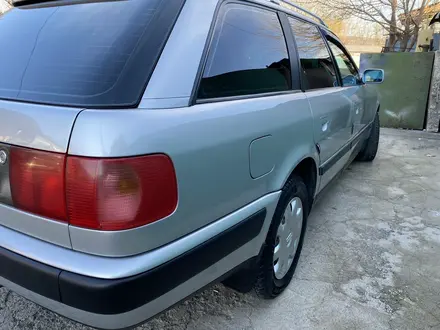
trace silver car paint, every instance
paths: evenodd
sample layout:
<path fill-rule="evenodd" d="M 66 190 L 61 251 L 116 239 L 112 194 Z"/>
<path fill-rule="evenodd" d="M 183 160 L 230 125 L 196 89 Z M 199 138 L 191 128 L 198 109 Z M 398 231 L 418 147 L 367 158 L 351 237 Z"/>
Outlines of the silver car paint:
<path fill-rule="evenodd" d="M 67 152 L 71 130 L 77 116 L 82 110 L 78 109 L 5 101 L 0 101 L 0 142 L 12 145 L 25 147 L 54 152 Z M 24 212 L 6 205 L 0 205 L 0 225 L 6 226 L 15 230 L 23 232 L 39 239 L 51 242 L 67 248 L 71 248 L 69 233 L 67 223 L 58 222 Z"/>
<path fill-rule="evenodd" d="M 369 105 L 369 102 L 366 102 L 366 94 L 367 90 L 366 85 L 361 85 L 357 86 L 349 87 L 344 88 L 342 92 L 346 97 L 350 99 L 353 105 L 352 108 L 353 135 L 355 135 L 361 131 L 365 126 L 369 124 L 371 120 L 374 116 L 375 111 L 372 113 L 365 107 Z"/>
<path fill-rule="evenodd" d="M 125 157 L 159 152 L 169 154 L 176 168 L 179 188 L 179 205 L 174 214 L 158 222 L 136 229 L 118 232 L 102 232 L 78 228 L 3 207 L 0 208 L 0 240 L 2 246 L 33 259 L 80 274 L 110 279 L 124 277 L 142 272 L 176 256 L 239 220 L 256 205 L 267 208 L 268 212 L 264 227 L 258 237 L 216 264 L 154 301 L 133 311 L 121 315 L 105 316 L 83 312 L 37 295 L 0 278 L 0 283 L 50 309 L 74 319 L 97 327 L 108 328 L 127 327 L 143 321 L 179 301 L 258 253 L 265 239 L 280 191 L 291 173 L 301 161 L 307 158 L 315 161 L 316 171 L 356 136 L 347 130 L 353 122 L 360 131 L 364 125 L 372 121 L 378 105 L 377 96 L 365 86 L 364 113 L 357 113 L 353 91 L 342 88 L 304 93 L 300 92 L 192 105 L 191 100 L 197 74 L 218 0 L 188 0 L 153 74 L 138 110 L 86 110 L 25 104 L 0 101 L 0 132 L 11 132 L 0 138 L 1 142 L 44 150 L 67 152 L 72 155 L 95 157 Z M 316 193 L 325 186 L 347 163 L 354 149 L 339 159 L 323 178 L 318 177 Z M 274 167 L 268 172 L 269 162 L 260 168 L 256 163 L 266 152 Z M 327 135 L 322 132 L 326 112 L 331 121 Z M 279 9 L 278 5 L 262 0 L 248 1 Z M 320 157 L 315 144 L 323 142 L 328 146 Z M 254 142 L 268 136 L 270 141 L 253 149 Z M 327 95 L 337 90 L 338 95 L 330 103 Z M 30 128 L 24 132 L 21 119 L 25 123 L 30 122 Z M 14 223 L 16 217 L 22 217 L 21 224 Z M 252 175 L 252 167 L 262 176 Z M 288 13 L 299 16 L 292 11 L 284 9 Z M 40 222 L 41 228 L 34 227 Z"/>
<path fill-rule="evenodd" d="M 135 256 L 120 258 L 108 258 L 77 252 L 41 240 L 37 240 L 29 236 L 7 228 L 0 225 L 0 240 L 2 247 L 32 259 L 57 268 L 86 276 L 104 279 L 116 279 L 128 277 L 145 272 L 167 262 L 201 244 L 232 227 L 266 207 L 267 212 L 265 225 L 269 224 L 281 193 L 277 192 L 268 195 L 221 219 L 193 233 L 153 251 Z M 259 251 L 259 247 L 254 250 L 256 256 Z"/>
<path fill-rule="evenodd" d="M 321 152 L 320 157 L 321 163 L 325 163 L 343 147 L 351 138 L 351 101 L 342 94 L 340 87 L 336 87 L 305 92 L 312 110 L 314 121 L 314 140 L 319 144 Z"/>
<path fill-rule="evenodd" d="M 4 226 L 18 232 L 23 232 L 42 241 L 47 241 L 66 248 L 71 248 L 71 244 L 69 234 L 68 224 L 52 220 L 35 215 L 27 213 L 6 205 L 0 204 L 0 231 L 3 225 Z M 0 246 L 5 247 L 8 245 L 8 241 L 14 240 L 13 236 L 7 235 L 0 239 Z M 30 237 L 28 237 L 32 240 L 36 240 Z"/>
<path fill-rule="evenodd" d="M 263 199 L 258 203 L 252 206 L 252 210 L 259 209 L 264 205 L 267 211 L 267 216 L 260 234 L 254 239 L 215 264 L 205 270 L 167 293 L 151 302 L 132 311 L 126 313 L 115 315 L 101 315 L 82 311 L 44 297 L 17 285 L 1 277 L 0 278 L 0 285 L 4 285 L 21 295 L 61 315 L 67 316 L 72 319 L 98 328 L 113 329 L 127 328 L 138 324 L 168 308 L 183 299 L 214 281 L 232 269 L 249 259 L 258 255 L 261 247 L 265 240 L 275 209 L 277 205 L 280 193 L 275 193 Z M 117 263 L 118 258 L 112 258 L 114 267 L 112 268 L 118 268 L 125 265 Z M 102 263 L 94 265 L 89 264 L 90 269 L 97 270 Z M 114 273 L 119 270 L 106 267 L 106 269 Z M 176 252 L 180 253 L 183 252 L 179 248 Z M 67 253 L 63 256 L 68 258 Z"/>
<path fill-rule="evenodd" d="M 69 226 L 71 246 L 74 250 L 102 256 L 123 257 L 147 252 L 193 232 L 271 192 L 280 190 L 295 167 L 305 158 L 313 159 L 317 167 L 327 161 L 350 137 L 349 126 L 352 116 L 349 96 L 343 97 L 346 92 L 342 87 L 303 93 L 293 93 L 224 102 L 199 104 L 187 108 L 194 84 L 218 0 L 208 0 L 201 7 L 198 0 L 188 0 L 178 20 L 146 91 L 140 109 L 128 110 L 83 110 L 6 102 L 0 104 L 9 106 L 12 114 L 25 114 L 28 121 L 37 123 L 36 128 L 26 132 L 26 136 L 35 135 L 35 139 L 18 139 L 20 128 L 12 126 L 14 134 L 3 141 L 30 147 L 66 151 L 74 122 L 68 153 L 74 155 L 96 157 L 120 157 L 162 152 L 169 154 L 175 164 L 179 183 L 179 205 L 175 213 L 165 219 L 140 228 L 117 232 L 102 232 Z M 70 247 L 69 242 L 56 232 L 67 227 L 63 224 L 44 220 L 45 225 L 53 225 L 53 230 L 37 230 L 32 226 L 27 226 L 35 216 L 29 215 L 29 219 L 12 228 L 62 246 Z M 255 179 L 252 175 L 252 168 L 260 166 L 255 160 L 264 158 L 273 160 L 273 170 Z M 252 148 L 253 142 L 268 135 L 274 148 L 267 144 L 263 149 L 268 151 L 268 155 L 256 154 L 255 150 L 262 150 L 261 145 Z M 323 188 L 333 175 L 330 171 L 324 176 L 321 185 L 318 178 L 317 187 Z M 371 122 L 372 112 L 368 111 L 362 118 L 363 122 Z M 195 16 L 199 17 L 197 30 L 190 24 Z M 0 224 L 11 226 L 11 220 L 0 220 Z M 277 8 L 275 4 L 259 1 L 255 2 Z M 316 150 L 315 143 L 321 144 L 321 156 Z M 327 120 L 329 124 L 325 133 L 321 131 Z M 7 107 L 3 105 L 3 112 L 8 115 Z M 28 214 L 20 213 L 23 220 Z M 41 140 L 50 142 L 42 146 Z M 192 47 L 187 47 L 189 39 Z M 141 107 L 149 104 L 149 109 Z"/>
<path fill-rule="evenodd" d="M 145 93 L 141 106 L 150 105 L 150 109 L 119 110 L 86 110 L 80 116 L 81 109 L 75 109 L 7 102 L 0 103 L 9 107 L 11 115 L 9 122 L 15 123 L 11 116 L 24 113 L 27 121 L 38 123 L 26 133 L 27 139 L 18 139 L 19 128 L 12 125 L 14 133 L 3 141 L 39 149 L 64 152 L 67 148 L 72 127 L 75 122 L 68 152 L 74 155 L 97 157 L 123 157 L 158 152 L 168 153 L 178 165 L 179 193 L 179 207 L 172 216 L 156 223 L 133 230 L 112 233 L 93 231 L 71 227 L 70 233 L 73 249 L 102 256 L 127 256 L 146 252 L 192 232 L 230 213 L 270 192 L 279 190 L 298 163 L 305 158 L 313 158 L 318 168 L 320 160 L 313 141 L 311 111 L 305 96 L 301 93 L 265 97 L 219 103 L 197 105 L 187 108 L 175 109 L 188 104 L 195 82 L 195 78 L 207 39 L 212 20 L 218 1 L 210 0 L 200 6 L 199 0 L 188 0 L 169 40 Z M 254 181 L 250 172 L 249 146 L 251 142 L 269 134 L 273 135 L 273 144 L 278 147 L 273 149 L 274 171 Z M 22 226 L 17 230 L 63 246 L 69 246 L 65 242 L 60 244 L 59 237 L 52 235 L 53 230 L 47 230 L 45 235 L 35 235 L 33 227 Z M 217 179 L 215 194 L 204 193 L 214 178 Z M 201 164 L 206 164 L 192 179 L 192 170 Z M 237 120 L 241 120 L 249 129 L 244 132 L 240 126 Z M 197 29 L 193 28 L 194 15 L 199 16 Z M 187 47 L 188 41 L 181 36 L 190 35 L 191 47 Z M 276 8 L 275 4 L 260 1 L 256 2 Z M 220 157 L 225 154 L 234 155 L 231 159 Z M 228 167 L 237 169 L 230 176 Z M 279 129 L 275 117 L 282 123 Z M 209 142 L 200 136 L 210 136 Z M 167 64 L 164 60 L 170 61 L 176 65 Z M 213 124 L 213 130 L 205 128 Z M 234 108 L 229 116 L 229 108 Z M 216 161 L 222 159 L 223 163 Z"/>
<path fill-rule="evenodd" d="M 82 111 L 78 109 L 14 102 L 4 101 L 0 100 L 0 142 L 20 146 L 49 151 L 66 153 L 70 135 L 76 116 Z"/>
<path fill-rule="evenodd" d="M 217 7 L 223 0 L 187 0 L 184 8 L 180 16 L 151 78 L 148 85 L 139 107 L 152 109 L 182 107 L 188 106 L 194 88 L 194 84 L 208 36 L 210 27 Z M 247 2 L 262 5 L 277 10 L 281 9 L 279 6 L 267 0 L 243 0 Z M 283 7 L 282 10 L 290 14 L 312 23 L 318 26 L 322 26 L 309 18 L 287 8 Z M 194 22 L 198 23 L 194 28 Z"/>
<path fill-rule="evenodd" d="M 102 232 L 70 226 L 70 233 L 73 250 L 104 256 L 127 256 L 146 252 L 192 232 L 272 191 L 280 190 L 298 163 L 305 158 L 313 158 L 318 167 L 319 159 L 312 136 L 312 119 L 308 102 L 302 93 L 264 97 L 218 103 L 199 104 L 188 108 L 175 109 L 182 103 L 169 103 L 164 100 L 183 102 L 191 94 L 218 0 L 211 0 L 200 7 L 198 0 L 190 0 L 185 6 L 148 86 L 139 110 L 84 111 L 78 118 L 73 131 L 68 154 L 95 157 L 119 157 L 161 152 L 167 153 L 173 159 L 179 182 L 179 205 L 175 213 L 163 220 L 137 229 L 117 232 Z M 275 147 L 266 157 L 276 159 L 273 172 L 254 181 L 250 172 L 249 147 L 253 140 L 273 134 L 272 142 Z M 172 108 L 153 111 L 141 108 L 148 104 L 156 109 L 167 104 Z M 195 17 L 199 17 L 196 32 L 190 23 Z M 241 125 L 247 125 L 246 130 L 241 129 Z M 187 47 L 189 38 L 192 47 Z"/>
<path fill-rule="evenodd" d="M 365 126 L 361 121 L 364 111 L 363 94 L 365 86 L 360 85 L 356 86 L 332 88 L 327 91 L 335 90 L 333 94 L 328 93 L 323 97 L 310 92 L 306 93 L 309 97 L 314 117 L 315 127 L 315 138 L 321 149 L 321 163 L 324 164 L 333 157 L 337 157 L 337 153 L 347 145 Z M 322 175 L 321 180 L 320 190 L 324 188 L 347 163 L 351 156 L 349 153 L 341 158 L 331 169 Z M 327 106 L 318 103 L 324 101 L 328 102 Z"/>
<path fill-rule="evenodd" d="M 255 239 L 226 257 L 212 266 L 170 291 L 147 304 L 126 313 L 114 315 L 103 315 L 86 312 L 63 304 L 37 294 L 0 277 L 0 285 L 7 287 L 13 291 L 30 300 L 56 313 L 67 317 L 78 322 L 102 329 L 122 329 L 129 328 L 143 322 L 177 303 L 202 288 L 215 281 L 215 280 L 243 262 L 254 256 L 254 252 L 256 244 L 261 244 L 263 235 Z"/>
<path fill-rule="evenodd" d="M 270 192 L 280 190 L 295 166 L 304 158 L 311 157 L 318 163 L 318 157 L 313 141 L 312 128 L 313 124 L 308 101 L 302 92 L 282 95 L 224 102 L 200 104 L 187 108 L 154 110 L 86 110 L 79 115 L 72 133 L 69 154 L 93 157 L 117 157 L 166 152 L 173 161 L 178 179 L 179 203 L 175 212 L 167 218 L 140 228 L 119 232 L 106 232 L 70 227 L 72 246 L 75 250 L 106 256 L 126 256 L 146 252 L 190 233 L 254 201 Z M 249 151 L 253 140 L 272 134 L 271 145 L 266 156 L 274 161 L 275 167 L 272 172 L 256 180 L 251 177 Z"/>
<path fill-rule="evenodd" d="M 188 106 L 189 101 L 194 85 L 210 28 L 214 15 L 218 0 L 187 0 L 185 5 L 151 78 L 149 82 L 141 103 L 139 108 L 150 108 L 151 101 L 157 102 L 158 99 L 167 100 L 172 102 L 178 99 L 186 98 L 187 102 L 184 106 Z"/>

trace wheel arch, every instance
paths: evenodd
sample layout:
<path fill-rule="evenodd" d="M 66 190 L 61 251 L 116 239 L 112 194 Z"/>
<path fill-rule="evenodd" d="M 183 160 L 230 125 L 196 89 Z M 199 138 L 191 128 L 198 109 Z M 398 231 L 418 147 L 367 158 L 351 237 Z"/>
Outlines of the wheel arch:
<path fill-rule="evenodd" d="M 292 176 L 297 175 L 302 179 L 305 184 L 307 188 L 309 200 L 309 204 L 310 210 L 313 203 L 316 191 L 317 191 L 318 179 L 318 173 L 319 173 L 317 164 L 315 160 L 311 157 L 307 157 L 302 159 L 292 171 L 289 176 L 286 182 L 288 182 Z"/>
<path fill-rule="evenodd" d="M 293 162 L 286 160 L 290 165 L 284 165 L 285 170 L 280 172 L 281 173 L 277 181 L 276 186 L 274 190 L 278 190 L 282 189 L 291 178 L 295 175 L 299 176 L 303 180 L 307 187 L 310 201 L 310 205 L 312 205 L 319 183 L 319 156 L 316 148 L 314 151 L 310 151 L 302 154 L 304 156 L 296 158 L 299 160 Z"/>

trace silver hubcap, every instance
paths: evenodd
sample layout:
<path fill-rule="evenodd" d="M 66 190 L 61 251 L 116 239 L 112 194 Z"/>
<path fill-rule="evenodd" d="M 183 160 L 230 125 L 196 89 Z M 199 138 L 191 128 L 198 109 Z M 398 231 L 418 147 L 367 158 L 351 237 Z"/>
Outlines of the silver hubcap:
<path fill-rule="evenodd" d="M 296 197 L 289 203 L 285 211 L 281 222 L 278 229 L 275 245 L 273 261 L 275 277 L 280 280 L 287 274 L 292 264 L 295 257 L 301 235 L 303 220 L 303 206 L 300 198 Z"/>

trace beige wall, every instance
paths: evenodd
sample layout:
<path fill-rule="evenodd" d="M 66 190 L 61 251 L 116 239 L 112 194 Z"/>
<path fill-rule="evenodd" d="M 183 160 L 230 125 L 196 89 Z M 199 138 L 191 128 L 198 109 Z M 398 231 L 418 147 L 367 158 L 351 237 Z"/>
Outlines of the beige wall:
<path fill-rule="evenodd" d="M 350 53 L 353 59 L 359 67 L 360 63 L 360 57 L 362 53 L 381 53 L 382 49 L 382 46 L 368 45 L 353 45 L 347 44 L 349 45 L 345 45 L 348 50 Z"/>
<path fill-rule="evenodd" d="M 383 45 L 352 45 L 349 44 L 345 45 L 350 52 L 353 53 L 380 53 L 382 50 Z"/>

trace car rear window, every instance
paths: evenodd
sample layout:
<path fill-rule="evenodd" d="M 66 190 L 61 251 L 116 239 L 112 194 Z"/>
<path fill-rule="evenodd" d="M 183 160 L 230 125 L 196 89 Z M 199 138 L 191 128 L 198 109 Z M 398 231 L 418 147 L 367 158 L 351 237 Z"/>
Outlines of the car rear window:
<path fill-rule="evenodd" d="M 69 1 L 70 5 L 15 8 L 0 17 L 0 67 L 0 99 L 4 99 L 48 104 L 85 107 L 131 107 L 137 105 L 185 0 L 131 0 L 79 3 Z"/>

